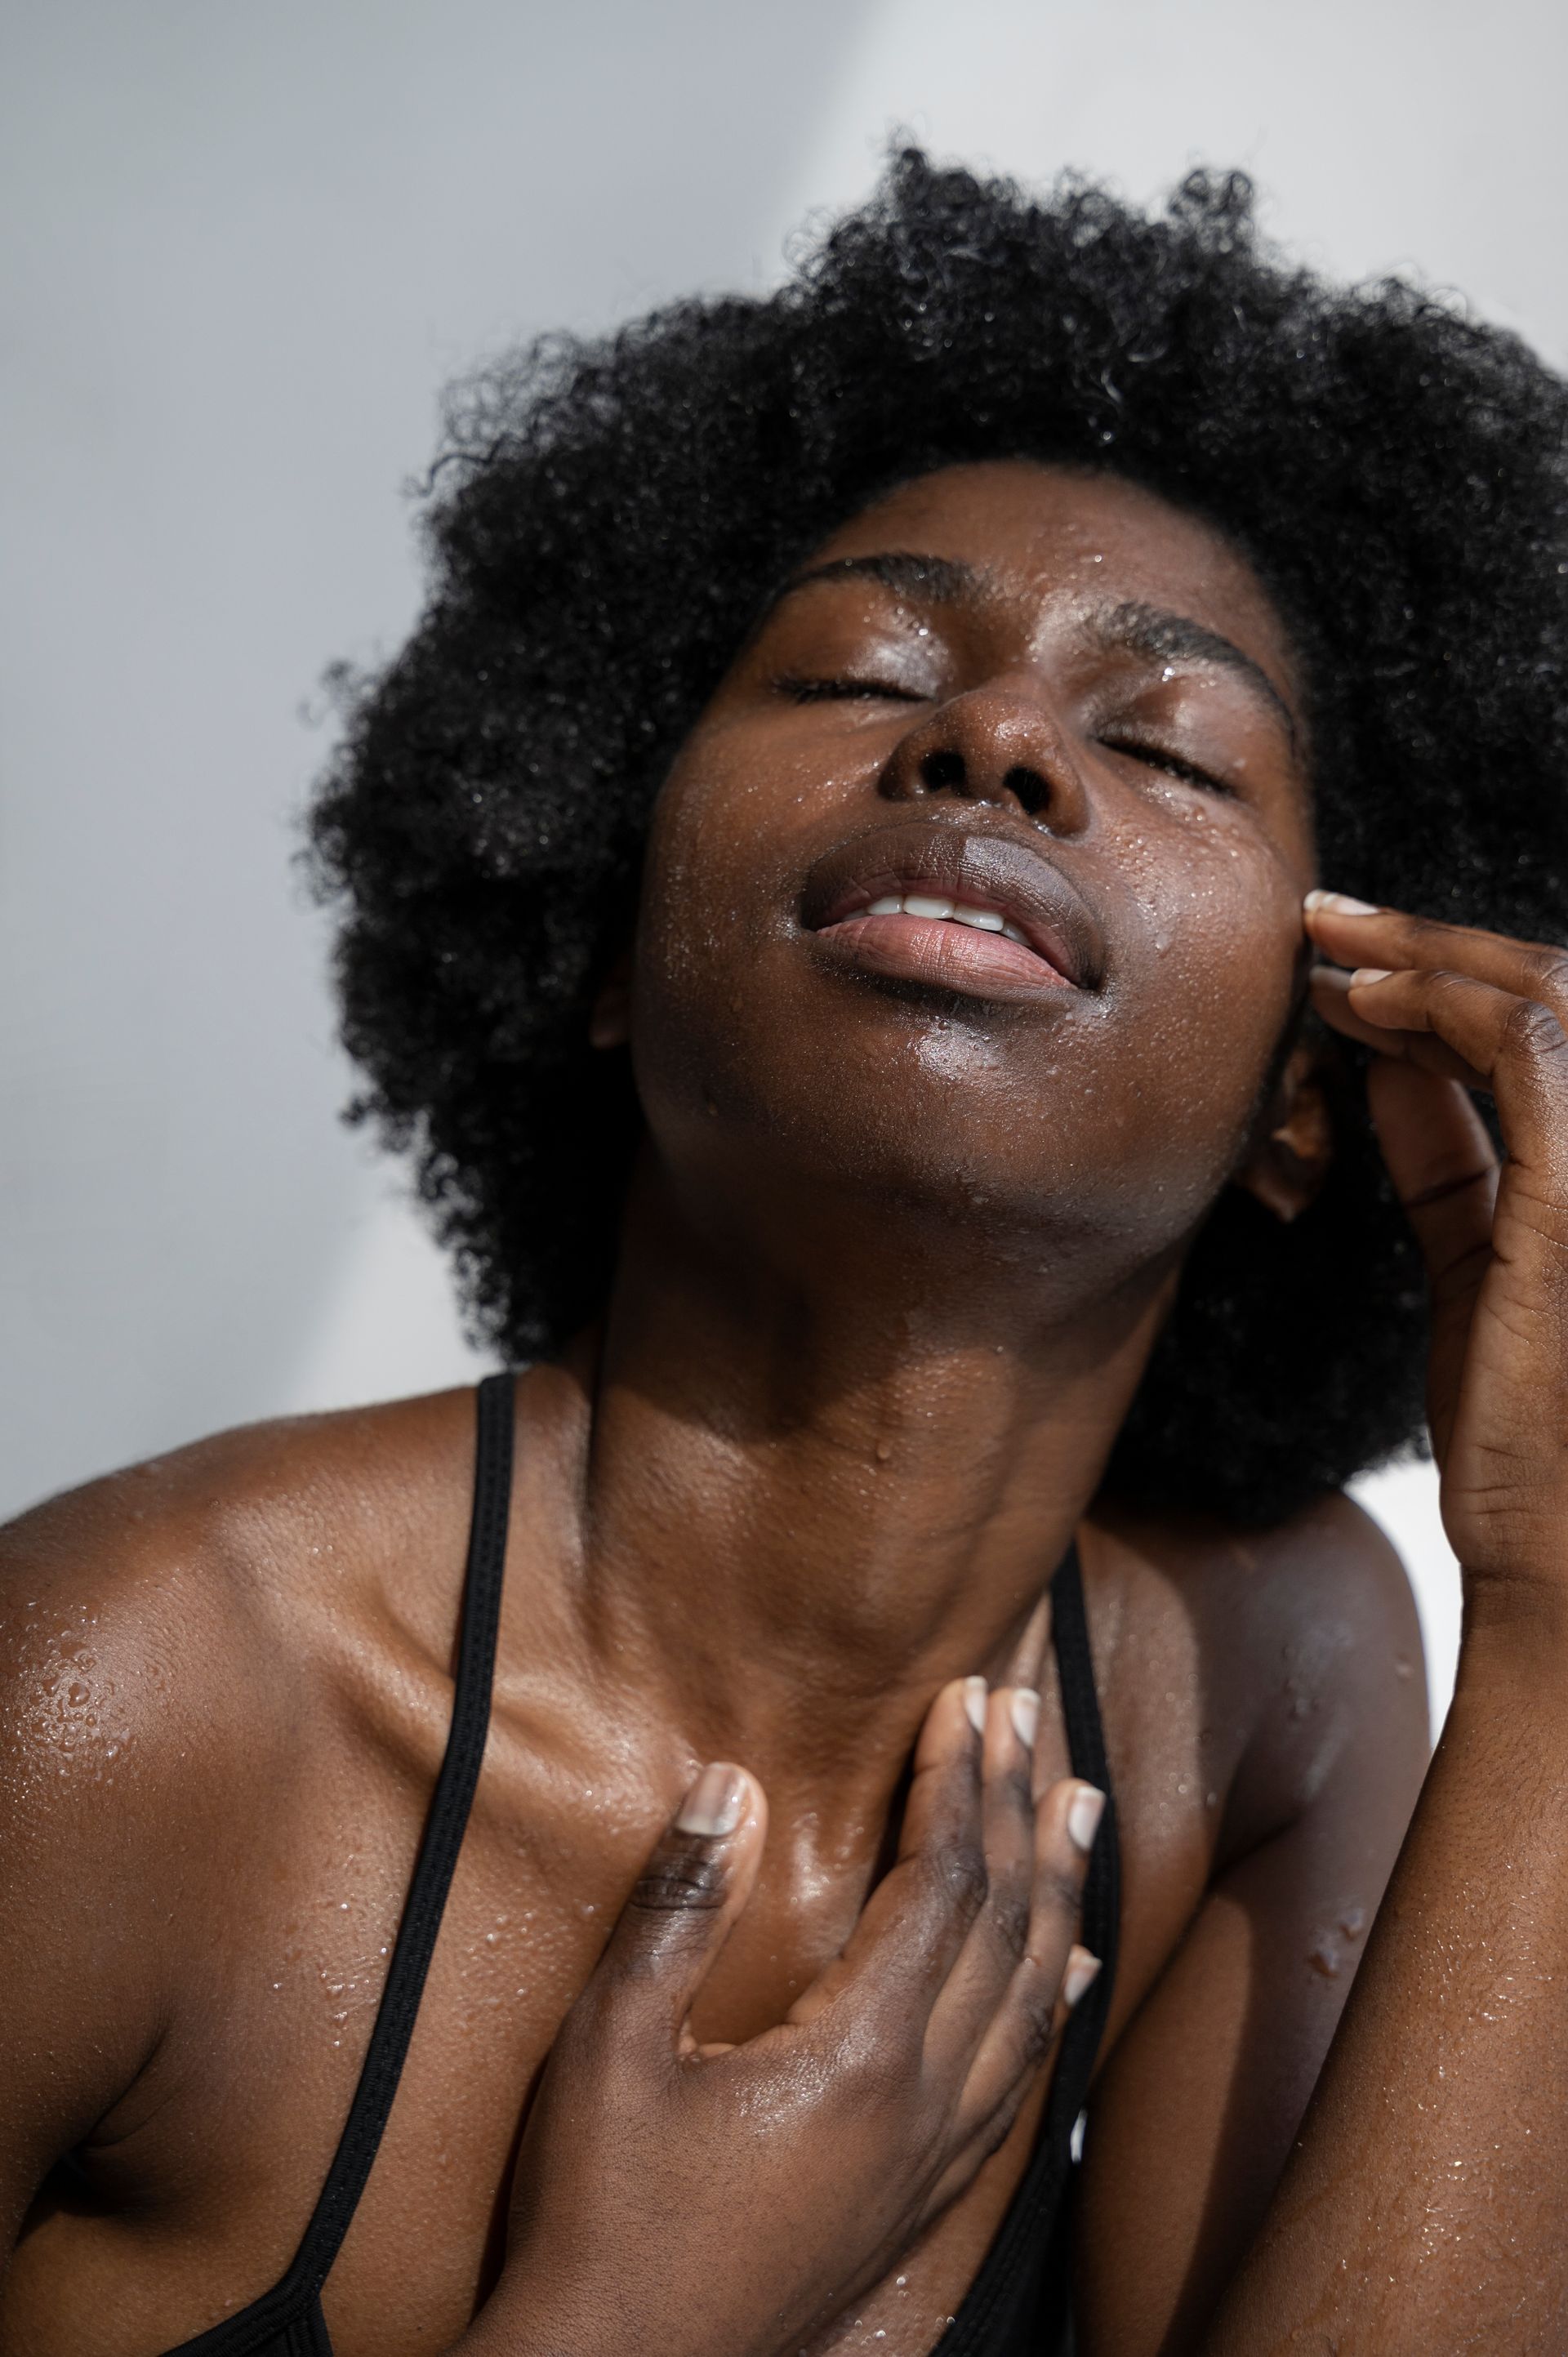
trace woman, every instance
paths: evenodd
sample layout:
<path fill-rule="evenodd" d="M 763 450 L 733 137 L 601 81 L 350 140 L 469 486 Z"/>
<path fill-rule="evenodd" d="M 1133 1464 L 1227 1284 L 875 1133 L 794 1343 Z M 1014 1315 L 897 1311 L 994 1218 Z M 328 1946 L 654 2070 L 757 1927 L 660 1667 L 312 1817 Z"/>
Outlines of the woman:
<path fill-rule="evenodd" d="M 227 1436 L 42 1507 L 8 1534 L 1 2337 L 5 2352 L 707 2356 L 1058 2350 L 1102 2352 L 1556 2349 L 1568 2319 L 1566 2080 L 1553 1984 L 1568 1964 L 1563 1822 L 1568 1123 L 1563 907 L 1563 392 L 1519 346 L 1397 287 L 1340 295 L 1257 253 L 1240 183 L 1195 181 L 1156 222 L 1072 188 L 1045 206 L 910 156 L 776 298 L 680 307 L 601 347 L 551 349 L 488 382 L 455 419 L 428 612 L 384 678 L 363 683 L 316 823 L 324 876 L 347 901 L 340 976 L 371 1114 L 412 1144 L 478 1310 L 524 1373 L 461 1394 Z M 1467 1613 L 1456 1703 L 1427 1777 L 1419 1641 L 1400 1566 L 1339 1485 L 1418 1430 L 1423 1382 Z"/>

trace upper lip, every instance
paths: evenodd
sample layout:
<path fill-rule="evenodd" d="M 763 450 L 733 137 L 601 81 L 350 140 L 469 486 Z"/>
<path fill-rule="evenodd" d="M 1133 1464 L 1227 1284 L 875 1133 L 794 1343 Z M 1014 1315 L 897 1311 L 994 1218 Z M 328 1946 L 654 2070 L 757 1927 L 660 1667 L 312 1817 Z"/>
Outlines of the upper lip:
<path fill-rule="evenodd" d="M 950 822 L 910 821 L 858 835 L 822 857 L 808 877 L 801 911 L 807 928 L 815 931 L 845 920 L 881 895 L 915 889 L 997 909 L 1018 928 L 1034 950 L 1079 988 L 1098 986 L 1104 966 L 1104 946 L 1101 929 L 1077 892 L 1042 851 L 1007 833 Z"/>

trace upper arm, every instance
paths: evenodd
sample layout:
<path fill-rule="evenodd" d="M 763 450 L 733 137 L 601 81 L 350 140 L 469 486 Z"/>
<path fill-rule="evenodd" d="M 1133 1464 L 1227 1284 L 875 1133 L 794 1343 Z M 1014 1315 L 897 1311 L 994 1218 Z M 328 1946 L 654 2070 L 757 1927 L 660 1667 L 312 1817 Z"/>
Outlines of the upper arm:
<path fill-rule="evenodd" d="M 1078 2325 L 1084 2357 L 1178 2357 L 1195 2344 L 1262 2220 L 1336 2029 L 1371 1918 L 1391 1871 L 1427 1766 L 1428 1736 L 1419 1630 L 1403 1567 L 1375 1525 L 1344 1509 L 1335 1558 L 1304 1608 L 1336 1616 L 1350 1640 L 1337 1648 L 1332 1682 L 1318 1704 L 1332 1718 L 1284 1823 L 1218 1875 L 1177 1949 L 1118 2042 L 1097 2084 L 1085 2163 L 1079 2249 Z M 1278 1759 L 1251 1763 L 1256 1779 L 1278 1776 Z"/>
<path fill-rule="evenodd" d="M 201 1837 L 205 1695 L 180 1630 L 181 1584 L 109 1500 L 91 1492 L 50 1505 L 0 1534 L 0 2273 L 39 2186 L 58 2161 L 80 2144 L 139 2076 L 167 2025 L 177 1950 L 174 1898 L 182 1846 Z"/>

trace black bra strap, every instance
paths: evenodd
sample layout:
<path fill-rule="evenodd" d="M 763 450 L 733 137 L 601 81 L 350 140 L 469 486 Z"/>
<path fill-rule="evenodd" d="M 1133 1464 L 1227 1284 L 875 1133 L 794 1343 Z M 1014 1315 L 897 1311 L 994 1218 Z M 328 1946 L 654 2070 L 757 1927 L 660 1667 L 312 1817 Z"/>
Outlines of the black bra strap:
<path fill-rule="evenodd" d="M 1031 2160 L 982 2268 L 932 2357 L 981 2357 L 1000 2348 L 1038 2347 L 1042 2356 L 1069 2346 L 1063 2198 L 1070 2178 L 1073 2127 L 1082 2112 L 1110 2003 L 1115 1971 L 1119 1910 L 1119 1857 L 1114 1811 L 1076 1547 L 1069 1547 L 1051 1583 L 1051 1631 L 1072 1771 L 1106 1792 L 1106 1806 L 1084 1886 L 1081 1943 L 1101 1959 L 1101 1971 L 1065 2026 L 1041 2127 Z"/>
<path fill-rule="evenodd" d="M 487 1739 L 511 1490 L 514 1412 L 514 1378 L 502 1372 L 487 1378 L 478 1387 L 474 1497 L 451 1724 L 445 1753 L 360 2079 L 328 2178 L 285 2284 L 319 2288 L 338 2254 L 369 2176 L 393 2102 L 474 1795 Z"/>
<path fill-rule="evenodd" d="M 1047 2106 L 1043 2142 L 1051 2148 L 1064 2147 L 1083 2106 L 1113 1993 L 1120 1919 L 1120 1857 L 1114 1802 L 1095 1681 L 1077 1544 L 1070 1546 L 1052 1582 L 1052 1635 L 1072 1771 L 1106 1792 L 1106 1803 L 1083 1893 L 1081 1943 L 1101 1960 L 1101 1970 L 1066 2026 Z"/>

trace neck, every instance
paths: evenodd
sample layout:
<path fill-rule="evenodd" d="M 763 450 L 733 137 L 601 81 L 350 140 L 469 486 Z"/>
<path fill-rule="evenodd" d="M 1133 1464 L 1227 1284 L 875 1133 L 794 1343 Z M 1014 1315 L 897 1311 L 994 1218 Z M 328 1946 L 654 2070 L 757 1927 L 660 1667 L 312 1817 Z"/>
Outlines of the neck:
<path fill-rule="evenodd" d="M 1008 1674 L 1047 1582 L 1100 1480 L 1175 1286 L 1174 1262 L 1091 1294 L 1076 1254 L 1052 1254 L 1048 1238 L 966 1250 L 967 1224 L 882 1214 L 843 1223 L 792 1218 L 788 1251 L 684 1213 L 654 1170 L 635 1183 L 619 1275 L 601 1346 L 585 1457 L 578 1598 L 588 1643 L 610 1674 L 632 1674 L 639 1700 L 694 1757 L 738 1757 L 776 1785 L 898 1772 L 931 1695 L 952 1675 Z"/>

